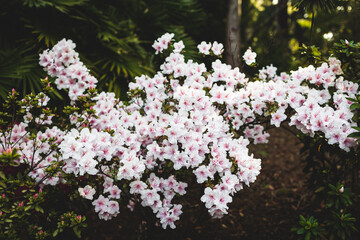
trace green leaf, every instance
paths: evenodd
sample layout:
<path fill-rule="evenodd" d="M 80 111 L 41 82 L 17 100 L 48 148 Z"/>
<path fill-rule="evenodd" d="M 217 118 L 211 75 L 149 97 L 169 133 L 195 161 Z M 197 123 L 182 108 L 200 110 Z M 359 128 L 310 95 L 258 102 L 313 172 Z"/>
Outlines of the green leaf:
<path fill-rule="evenodd" d="M 299 235 L 304 233 L 305 231 L 305 229 L 303 228 L 301 228 L 297 230 L 296 233 L 299 234 Z"/>
<path fill-rule="evenodd" d="M 81 237 L 81 230 L 80 230 L 76 227 L 74 227 L 73 230 L 76 236 L 80 239 Z"/>
<path fill-rule="evenodd" d="M 353 102 L 357 102 L 357 100 L 353 98 L 346 97 L 346 99 Z"/>
<path fill-rule="evenodd" d="M 348 137 L 355 138 L 360 138 L 360 132 L 356 132 L 349 134 Z"/>
<path fill-rule="evenodd" d="M 0 181 L 0 185 L 2 188 L 6 188 L 7 186 L 4 181 Z"/>
<path fill-rule="evenodd" d="M 58 235 L 59 231 L 59 229 L 56 229 L 53 233 L 53 235 L 51 236 L 56 237 Z"/>
<path fill-rule="evenodd" d="M 0 172 L 0 177 L 5 180 L 6 180 L 6 178 L 5 174 L 1 171 Z"/>
<path fill-rule="evenodd" d="M 35 205 L 35 210 L 38 212 L 44 213 L 43 207 L 42 209 L 39 205 Z"/>
<path fill-rule="evenodd" d="M 310 240 L 311 238 L 311 232 L 307 232 L 305 236 L 305 240 Z"/>
<path fill-rule="evenodd" d="M 358 103 L 353 103 L 352 105 L 351 103 L 350 109 L 353 110 L 359 108 L 360 108 L 360 104 Z"/>

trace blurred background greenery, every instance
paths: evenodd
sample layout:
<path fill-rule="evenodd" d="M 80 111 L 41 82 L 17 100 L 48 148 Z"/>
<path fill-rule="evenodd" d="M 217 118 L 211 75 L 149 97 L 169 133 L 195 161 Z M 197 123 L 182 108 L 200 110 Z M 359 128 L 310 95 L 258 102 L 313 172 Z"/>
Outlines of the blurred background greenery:
<path fill-rule="evenodd" d="M 0 0 L 0 97 L 3 98 L 13 87 L 24 94 L 40 91 L 40 78 L 47 76 L 38 63 L 38 54 L 44 50 L 51 47 L 63 38 L 72 39 L 77 45 L 76 49 L 80 54 L 80 58 L 100 82 L 99 86 L 100 90 L 113 91 L 120 97 L 124 96 L 129 82 L 137 75 L 154 73 L 160 62 L 155 58 L 151 46 L 154 40 L 166 32 L 174 32 L 176 40 L 183 40 L 187 48 L 185 55 L 189 58 L 199 59 L 196 47 L 201 41 L 217 41 L 227 44 L 227 16 L 229 7 L 235 0 L 181 0 L 177 1 L 165 0 Z M 291 70 L 301 63 L 295 54 L 302 45 L 315 45 L 326 54 L 334 43 L 342 39 L 360 41 L 360 25 L 356 18 L 360 15 L 360 1 L 356 0 L 236 0 L 238 8 L 240 44 L 240 55 L 250 46 L 258 53 L 258 62 L 263 66 L 272 64 L 282 71 Z M 61 99 L 63 94 L 59 91 L 56 96 Z"/>

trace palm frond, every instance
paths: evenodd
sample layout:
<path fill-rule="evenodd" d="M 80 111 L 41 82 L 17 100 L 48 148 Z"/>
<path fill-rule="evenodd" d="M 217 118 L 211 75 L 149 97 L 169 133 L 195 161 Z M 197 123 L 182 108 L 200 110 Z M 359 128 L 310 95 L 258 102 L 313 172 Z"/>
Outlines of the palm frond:
<path fill-rule="evenodd" d="M 336 4 L 337 0 L 296 0 L 294 6 L 297 8 L 303 8 L 307 11 L 311 11 L 311 12 L 315 10 L 324 10 L 330 12 L 336 8 Z"/>
<path fill-rule="evenodd" d="M 31 48 L 15 48 L 2 46 L 0 49 L 0 97 L 5 98 L 12 88 L 16 88 L 19 91 L 24 95 L 30 92 L 39 92 L 43 89 L 39 79 L 45 77 L 45 72 L 41 68 L 38 63 L 38 54 L 31 54 Z M 60 99 L 62 99 L 61 95 L 56 91 L 54 91 L 53 96 L 56 96 Z"/>
<path fill-rule="evenodd" d="M 35 7 L 35 8 L 48 7 L 53 7 L 60 11 L 64 13 L 68 13 L 70 8 L 75 6 L 79 6 L 84 4 L 89 1 L 87 0 L 24 0 L 23 3 L 24 6 L 32 8 Z"/>
<path fill-rule="evenodd" d="M 32 71 L 32 69 L 38 65 L 38 64 L 33 55 L 27 55 L 27 49 L 4 47 L 6 48 L 0 48 L 0 97 L 5 98 L 7 94 L 12 88 L 16 87 L 17 83 L 22 79 L 24 74 Z"/>

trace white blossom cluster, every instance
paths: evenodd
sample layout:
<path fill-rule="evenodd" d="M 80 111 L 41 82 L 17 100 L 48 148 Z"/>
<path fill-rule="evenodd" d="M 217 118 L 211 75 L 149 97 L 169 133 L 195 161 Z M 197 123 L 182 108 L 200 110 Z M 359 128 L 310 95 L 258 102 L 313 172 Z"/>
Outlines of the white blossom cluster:
<path fill-rule="evenodd" d="M 277 127 L 284 121 L 289 118 L 290 124 L 296 126 L 299 130 L 312 136 L 316 133 L 323 133 L 329 144 L 338 144 L 343 150 L 348 151 L 356 145 L 355 139 L 346 137 L 351 133 L 355 131 L 352 127 L 357 125 L 352 121 L 353 113 L 350 109 L 351 102 L 347 98 L 354 98 L 358 90 L 358 84 L 344 80 L 340 75 L 341 71 L 340 62 L 334 58 L 329 58 L 329 64 L 323 63 L 320 67 L 316 68 L 311 65 L 305 68 L 300 68 L 296 71 L 292 71 L 290 75 L 282 72 L 280 76 L 276 75 L 276 68 L 271 65 L 261 70 L 259 74 L 261 81 L 248 82 L 241 88 L 237 90 L 233 84 L 228 84 L 217 86 L 212 86 L 211 92 L 215 101 L 221 104 L 225 103 L 227 110 L 227 118 L 232 122 L 234 127 L 238 129 L 245 124 L 256 120 L 258 116 L 269 114 L 271 115 L 271 124 Z M 260 130 L 262 126 L 256 126 L 257 130 L 245 129 L 245 137 L 255 139 L 255 142 L 265 143 L 268 135 Z M 232 77 L 226 77 L 227 72 L 226 65 L 223 65 L 222 72 L 223 78 L 225 82 L 232 81 Z M 276 111 L 270 112 L 267 106 L 276 104 L 278 106 Z M 291 112 L 291 114 L 286 114 L 286 112 Z"/>
<path fill-rule="evenodd" d="M 343 79 L 339 60 L 332 58 L 318 68 L 311 66 L 287 73 L 276 74 L 276 68 L 271 65 L 259 70 L 258 81 L 250 80 L 236 68 L 232 68 L 218 60 L 214 61 L 208 70 L 204 64 L 185 59 L 181 52 L 184 47 L 182 41 L 174 44 L 173 52 L 166 58 L 158 73 L 152 77 L 139 75 L 129 86 L 132 101 L 125 104 L 115 97 L 113 93 L 102 92 L 94 98 L 96 117 L 90 117 L 90 126 L 81 126 L 64 133 L 56 127 L 49 128 L 44 132 L 39 132 L 36 140 L 29 140 L 26 134 L 27 122 L 14 125 L 10 140 L 0 136 L 2 142 L 11 141 L 22 151 L 21 162 L 38 166 L 29 174 L 39 182 L 45 175 L 44 168 L 57 161 L 63 161 L 63 173 L 72 174 L 76 177 L 94 175 L 100 178 L 103 184 L 97 187 L 92 183 L 78 189 L 79 195 L 92 201 L 95 210 L 101 219 L 107 220 L 118 215 L 124 183 L 128 186 L 131 201 L 139 200 L 142 206 L 151 208 L 158 218 L 163 228 L 175 228 L 175 223 L 182 212 L 182 205 L 172 202 L 175 197 L 185 195 L 188 184 L 175 178 L 177 171 L 185 171 L 191 174 L 199 184 L 204 184 L 204 193 L 200 200 L 204 203 L 212 217 L 219 218 L 226 214 L 235 193 L 256 180 L 261 168 L 261 160 L 250 155 L 247 146 L 252 138 L 254 143 L 267 143 L 269 135 L 262 125 L 255 122 L 261 117 L 270 116 L 270 123 L 278 128 L 285 119 L 304 133 L 312 135 L 322 134 L 330 144 L 337 144 L 347 152 L 357 143 L 347 136 L 354 131 L 351 127 L 355 124 L 351 119 L 353 115 L 347 97 L 354 97 L 358 90 L 358 85 Z M 45 51 L 40 58 L 40 63 L 56 81 L 58 88 L 68 89 L 70 99 L 75 100 L 87 88 L 96 86 L 96 79 L 90 76 L 74 50 L 75 45 L 69 40 L 62 40 L 51 50 Z M 202 42 L 198 47 L 202 54 L 209 54 L 210 50 L 216 55 L 222 53 L 222 45 Z M 166 34 L 157 40 L 153 45 L 157 53 L 167 49 L 174 35 Z M 54 138 L 61 154 L 56 158 L 51 153 L 44 161 L 41 154 L 48 152 L 50 147 L 43 138 Z M 61 173 L 48 179 L 43 183 L 53 185 L 62 182 Z M 250 63 L 255 62 L 255 56 L 249 49 L 243 58 Z M 79 116 L 75 114 L 70 119 L 75 125 Z"/>
<path fill-rule="evenodd" d="M 70 40 L 66 40 L 64 39 L 59 42 L 50 50 L 45 50 L 40 56 L 40 64 L 49 75 L 56 78 L 56 84 L 59 89 L 68 89 L 69 96 L 71 100 L 76 100 L 79 96 L 83 95 L 84 91 L 89 88 L 94 88 L 96 85 L 97 79 L 89 74 L 89 71 L 83 64 L 79 59 L 78 54 L 74 49 L 76 45 Z"/>
<path fill-rule="evenodd" d="M 152 46 L 156 51 L 155 54 L 161 53 L 165 50 L 168 49 L 169 44 L 173 38 L 174 36 L 174 34 L 172 33 L 166 33 L 157 39 Z"/>
<path fill-rule="evenodd" d="M 47 139 L 53 139 L 53 144 L 60 144 L 63 138 L 64 134 L 60 129 L 55 126 L 47 129 L 43 132 L 38 132 L 34 139 L 30 139 L 28 132 L 26 129 L 28 127 L 27 123 L 22 122 L 13 126 L 10 136 L 5 137 L 1 133 L 0 138 L 0 143 L 10 143 L 18 149 L 20 150 L 21 155 L 18 163 L 28 165 L 34 169 L 27 174 L 38 182 L 43 181 L 43 184 L 50 185 L 55 185 L 61 182 L 61 174 L 58 174 L 55 176 L 48 177 L 45 171 L 46 168 L 54 164 L 58 163 L 59 158 L 55 156 L 56 152 L 51 152 L 49 141 L 44 141 Z M 7 148 L 3 145 L 1 145 L 1 150 Z"/>

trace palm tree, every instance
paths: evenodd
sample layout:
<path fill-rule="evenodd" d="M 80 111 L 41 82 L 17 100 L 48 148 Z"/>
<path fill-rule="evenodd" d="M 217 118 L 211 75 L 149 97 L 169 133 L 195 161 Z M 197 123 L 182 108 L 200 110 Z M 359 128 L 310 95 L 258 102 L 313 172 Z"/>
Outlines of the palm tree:
<path fill-rule="evenodd" d="M 195 57 L 196 42 L 186 32 L 194 31 L 205 24 L 203 11 L 197 0 L 170 1 L 166 0 L 125 0 L 119 1 L 81 0 L 0 0 L 0 29 L 2 37 L 0 39 L 0 97 L 4 97 L 13 87 L 20 89 L 23 93 L 40 91 L 41 87 L 39 79 L 45 76 L 44 71 L 38 65 L 38 54 L 47 48 L 51 47 L 64 37 L 72 39 L 77 45 L 76 50 L 80 53 L 80 57 L 99 81 L 99 88 L 115 92 L 117 96 L 125 95 L 127 83 L 135 76 L 154 72 L 154 68 L 151 45 L 154 40 L 165 32 L 174 32 L 177 38 L 182 40 L 191 50 L 185 54 L 189 57 Z M 57 91 L 56 96 L 62 97 Z"/>

